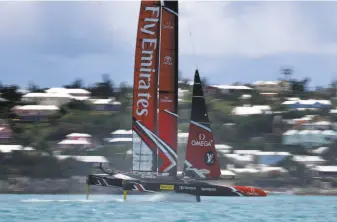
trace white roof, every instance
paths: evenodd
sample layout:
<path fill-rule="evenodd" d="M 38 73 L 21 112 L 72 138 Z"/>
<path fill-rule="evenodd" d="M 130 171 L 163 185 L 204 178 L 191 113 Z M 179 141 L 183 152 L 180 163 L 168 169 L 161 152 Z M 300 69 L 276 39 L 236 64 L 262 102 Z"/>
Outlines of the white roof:
<path fill-rule="evenodd" d="M 331 130 L 325 130 L 321 132 L 323 133 L 322 134 L 335 136 L 336 134 L 337 136 L 337 133 L 335 131 Z"/>
<path fill-rule="evenodd" d="M 113 139 L 108 139 L 108 142 L 112 143 L 121 142 L 132 142 L 132 138 L 111 138 Z"/>
<path fill-rule="evenodd" d="M 72 158 L 78 161 L 84 162 L 95 163 L 106 163 L 109 161 L 103 156 L 78 156 L 62 155 L 56 155 L 55 157 L 60 160 L 69 159 L 67 158 Z"/>
<path fill-rule="evenodd" d="M 294 155 L 293 158 L 294 161 L 299 162 L 324 162 L 325 160 L 319 156 L 314 156 L 298 155 Z"/>
<path fill-rule="evenodd" d="M 256 173 L 260 172 L 256 169 L 252 168 L 234 168 L 230 170 L 236 173 Z"/>
<path fill-rule="evenodd" d="M 262 167 L 261 167 L 259 171 L 264 173 L 266 172 L 275 171 L 279 171 L 283 173 L 289 172 L 287 170 L 281 167 L 274 167 L 268 166 L 264 166 Z"/>
<path fill-rule="evenodd" d="M 249 154 L 247 155 L 253 155 L 258 153 L 262 151 L 259 150 L 234 150 L 234 153 L 237 154 L 247 154 L 245 155 Z"/>
<path fill-rule="evenodd" d="M 217 152 L 221 154 L 227 154 L 231 152 L 231 150 L 227 149 L 217 149 Z"/>
<path fill-rule="evenodd" d="M 67 88 L 50 88 L 44 91 L 47 93 L 60 93 L 77 94 L 91 94 L 90 92 L 84 89 L 76 88 L 69 89 Z"/>
<path fill-rule="evenodd" d="M 290 100 L 289 102 L 289 100 L 282 103 L 284 105 L 296 104 L 296 103 L 308 105 L 312 105 L 318 103 L 326 105 L 331 105 L 331 102 L 328 100 L 319 100 L 310 99 L 306 100 Z"/>
<path fill-rule="evenodd" d="M 34 148 L 30 147 L 26 147 L 22 150 L 29 151 L 31 151 L 36 150 Z"/>
<path fill-rule="evenodd" d="M 19 150 L 24 151 L 28 151 L 35 150 L 34 148 L 30 147 L 26 147 L 24 148 L 20 145 L 0 145 L 0 152 L 5 153 L 12 153 L 10 152 Z"/>
<path fill-rule="evenodd" d="M 337 172 L 337 166 L 317 166 L 312 169 L 323 172 Z"/>
<path fill-rule="evenodd" d="M 70 134 L 69 134 L 65 137 L 93 137 L 89 134 L 79 133 L 72 133 Z"/>
<path fill-rule="evenodd" d="M 273 155 L 278 156 L 276 155 L 283 156 L 288 156 L 292 155 L 288 152 L 268 152 L 262 151 L 257 153 L 254 155 L 264 156 L 269 155 Z"/>
<path fill-rule="evenodd" d="M 221 175 L 226 176 L 235 176 L 236 174 L 229 170 L 221 169 Z"/>
<path fill-rule="evenodd" d="M 189 135 L 189 133 L 178 133 L 178 137 L 183 138 L 187 138 Z"/>
<path fill-rule="evenodd" d="M 91 143 L 89 141 L 85 140 L 74 140 L 67 139 L 63 140 L 57 144 L 63 145 L 67 145 L 65 144 L 70 145 L 90 145 Z"/>
<path fill-rule="evenodd" d="M 210 85 L 208 86 L 220 89 L 227 89 L 242 90 L 251 90 L 253 89 L 247 86 L 242 86 L 226 85 Z"/>
<path fill-rule="evenodd" d="M 218 150 L 228 149 L 232 149 L 232 147 L 228 145 L 224 144 L 215 144 L 215 148 Z"/>
<path fill-rule="evenodd" d="M 0 145 L 0 152 L 5 153 L 9 153 L 16 150 L 21 150 L 24 148 L 20 145 Z"/>
<path fill-rule="evenodd" d="M 331 125 L 331 122 L 327 121 L 319 121 L 312 124 L 319 125 Z"/>
<path fill-rule="evenodd" d="M 275 85 L 279 84 L 279 81 L 257 81 L 252 84 L 254 85 Z"/>
<path fill-rule="evenodd" d="M 120 105 L 121 103 L 117 101 L 116 101 L 113 99 L 92 99 L 90 100 L 93 104 L 98 105 L 111 104 L 116 105 Z"/>
<path fill-rule="evenodd" d="M 329 147 L 320 147 L 312 151 L 312 153 L 319 154 L 321 154 L 329 150 Z"/>
<path fill-rule="evenodd" d="M 285 135 L 293 135 L 297 133 L 299 131 L 295 130 L 289 130 L 284 133 L 282 134 Z"/>
<path fill-rule="evenodd" d="M 288 97 L 287 100 L 290 101 L 296 101 L 301 99 L 298 97 Z"/>
<path fill-rule="evenodd" d="M 59 110 L 59 108 L 57 106 L 53 105 L 26 105 L 22 106 L 16 106 L 15 109 L 22 110 Z"/>
<path fill-rule="evenodd" d="M 22 96 L 24 98 L 73 98 L 70 94 L 63 92 L 59 92 L 61 93 L 28 93 Z"/>
<path fill-rule="evenodd" d="M 252 97 L 252 95 L 248 94 L 244 94 L 239 98 L 243 99 L 247 99 Z"/>
<path fill-rule="evenodd" d="M 303 135 L 308 134 L 312 131 L 308 130 L 302 130 L 297 133 L 301 135 Z"/>
<path fill-rule="evenodd" d="M 112 134 L 132 134 L 132 130 L 128 130 L 120 129 L 118 130 L 117 130 L 111 133 Z"/>
<path fill-rule="evenodd" d="M 266 111 L 270 112 L 271 108 L 270 106 L 260 105 L 257 105 L 253 106 L 240 106 L 233 108 L 232 113 L 232 114 L 237 115 L 248 115 L 261 114 L 265 111 Z"/>

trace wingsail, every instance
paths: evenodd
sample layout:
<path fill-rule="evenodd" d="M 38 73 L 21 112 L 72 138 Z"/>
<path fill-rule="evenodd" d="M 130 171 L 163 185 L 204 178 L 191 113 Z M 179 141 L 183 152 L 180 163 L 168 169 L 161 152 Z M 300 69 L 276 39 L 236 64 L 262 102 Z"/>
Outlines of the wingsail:
<path fill-rule="evenodd" d="M 175 177 L 177 170 L 177 120 L 178 68 L 178 1 L 164 1 L 162 6 L 162 1 L 141 1 L 136 48 L 134 82 L 133 111 L 133 172 L 145 172 L 166 173 Z"/>
<path fill-rule="evenodd" d="M 157 104 L 158 72 L 160 33 L 161 6 L 160 1 L 141 1 L 138 27 L 137 34 L 135 60 L 133 99 L 133 121 L 132 125 L 133 133 L 133 171 L 148 172 L 157 172 L 157 146 L 148 133 L 148 132 L 157 133 Z"/>

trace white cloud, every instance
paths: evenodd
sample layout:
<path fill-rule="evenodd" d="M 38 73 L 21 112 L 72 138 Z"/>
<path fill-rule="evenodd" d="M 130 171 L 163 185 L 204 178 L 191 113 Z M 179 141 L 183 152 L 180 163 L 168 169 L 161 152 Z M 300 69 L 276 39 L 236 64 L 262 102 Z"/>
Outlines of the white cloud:
<path fill-rule="evenodd" d="M 312 2 L 303 3 L 295 2 L 233 2 L 229 1 L 205 2 L 201 1 L 195 2 L 184 0 L 180 3 L 179 48 L 181 57 L 180 68 L 188 77 L 192 77 L 196 62 L 210 77 L 221 76 L 217 79 L 225 79 L 223 69 L 230 67 L 239 70 L 242 63 L 230 64 L 230 59 L 223 59 L 227 56 L 233 58 L 238 57 L 246 59 L 286 53 L 324 53 L 337 54 L 337 48 L 336 39 L 332 38 L 337 35 L 337 23 L 335 19 L 337 4 L 331 3 L 322 7 L 318 7 L 314 15 L 304 6 L 309 5 L 314 6 Z M 37 61 L 41 61 L 41 67 L 45 60 L 56 67 L 59 72 L 87 76 L 97 73 L 110 72 L 120 65 L 120 72 L 125 74 L 116 76 L 116 81 L 125 80 L 132 82 L 134 57 L 139 11 L 139 1 L 94 1 L 86 2 L 0 2 L 0 49 L 4 58 L 8 58 L 8 54 L 12 53 L 13 61 L 20 63 L 33 53 L 38 57 Z M 285 61 L 280 61 L 280 65 L 285 63 L 292 64 L 292 59 L 288 55 Z M 27 55 L 23 55 L 23 49 L 27 44 L 26 51 Z M 15 45 L 17 50 L 2 50 L 6 48 L 11 49 Z M 74 52 L 70 59 L 66 54 L 70 52 Z M 1 68 L 11 70 L 12 66 L 6 68 L 3 64 Z M 316 2 L 315 5 L 323 5 L 325 2 Z M 101 48 L 109 50 L 95 50 L 95 48 Z"/>
<path fill-rule="evenodd" d="M 321 41 L 320 36 L 321 24 L 312 22 L 313 18 L 300 7 L 298 2 L 253 2 L 249 3 L 221 1 L 211 2 L 193 1 L 182 1 L 180 5 L 180 27 L 179 31 L 180 37 L 180 54 L 185 55 L 192 55 L 215 56 L 232 55 L 256 57 L 281 53 L 337 53 L 337 44 Z M 111 35 L 112 41 L 129 51 L 134 51 L 139 12 L 139 1 L 116 1 L 112 2 L 100 1 L 89 2 L 85 7 L 80 7 L 76 13 L 92 19 L 108 31 L 104 34 Z M 34 33 L 43 19 L 37 3 L 31 2 L 2 2 L 0 10 L 0 35 L 7 37 L 28 35 Z M 321 16 L 325 17 L 333 25 L 337 27 L 336 23 L 329 20 L 335 20 L 333 15 L 322 12 Z M 74 32 L 78 29 L 82 32 L 84 27 L 73 27 Z"/>
<path fill-rule="evenodd" d="M 234 2 L 196 2 L 186 1 L 179 4 L 180 10 L 180 52 L 184 55 L 193 55 L 191 54 L 214 56 L 233 55 L 253 57 L 257 57 L 282 53 L 337 53 L 337 45 L 332 43 L 327 43 L 320 41 L 319 24 L 310 22 L 314 19 L 310 18 L 299 5 L 299 2 L 255 2 L 247 4 Z M 107 16 L 107 25 L 114 30 L 115 34 L 122 43 L 127 43 L 134 48 L 139 9 L 139 2 L 115 2 L 106 6 L 102 10 Z M 322 13 L 321 16 L 325 16 L 331 20 L 333 16 Z M 105 5 L 104 1 L 101 6 Z"/>

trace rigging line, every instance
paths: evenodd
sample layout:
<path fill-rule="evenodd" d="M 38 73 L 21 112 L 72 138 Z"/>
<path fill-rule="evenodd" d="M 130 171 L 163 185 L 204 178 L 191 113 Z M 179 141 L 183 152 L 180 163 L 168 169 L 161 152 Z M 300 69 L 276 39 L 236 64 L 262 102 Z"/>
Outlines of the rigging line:
<path fill-rule="evenodd" d="M 190 39 L 189 43 L 190 42 L 192 49 L 193 58 L 196 66 L 196 69 L 198 69 L 198 63 L 199 65 L 197 58 L 195 47 L 193 39 L 191 26 L 189 21 L 188 18 L 186 18 L 187 28 L 189 32 Z"/>

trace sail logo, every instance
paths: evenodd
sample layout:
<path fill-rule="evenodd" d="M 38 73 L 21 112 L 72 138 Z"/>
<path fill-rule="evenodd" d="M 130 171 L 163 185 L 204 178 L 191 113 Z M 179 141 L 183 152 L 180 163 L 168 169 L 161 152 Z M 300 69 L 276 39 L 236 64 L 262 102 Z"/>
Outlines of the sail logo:
<path fill-rule="evenodd" d="M 213 165 L 215 162 L 215 154 L 211 151 L 209 151 L 205 153 L 204 160 L 205 164 L 209 165 Z"/>
<path fill-rule="evenodd" d="M 206 135 L 202 133 L 200 133 L 198 137 L 200 138 L 198 139 L 203 141 L 204 139 L 205 141 Z"/>
<path fill-rule="evenodd" d="M 166 56 L 165 55 L 163 64 L 170 65 L 172 65 L 172 57 L 170 56 Z"/>
<path fill-rule="evenodd" d="M 166 96 L 162 98 L 161 97 L 160 102 L 166 102 L 167 103 L 172 102 L 172 99 L 171 99 Z"/>
<path fill-rule="evenodd" d="M 174 28 L 173 25 L 172 26 L 170 22 L 168 22 L 162 26 L 164 27 L 162 28 L 172 30 Z"/>
<path fill-rule="evenodd" d="M 140 30 L 141 35 L 137 37 L 140 41 L 140 59 L 138 56 L 136 57 L 137 63 L 139 59 L 140 65 L 138 72 L 138 78 L 136 83 L 138 90 L 135 97 L 136 110 L 135 111 L 137 116 L 147 116 L 149 113 L 150 104 L 154 99 L 153 95 L 151 95 L 151 92 L 155 86 L 151 87 L 151 83 L 155 84 L 156 71 L 156 60 L 158 35 L 159 35 L 158 31 L 160 12 L 160 7 L 145 7 L 145 11 L 148 16 L 142 21 L 145 22 L 141 25 Z"/>
<path fill-rule="evenodd" d="M 202 133 L 201 132 L 198 136 L 198 140 L 192 140 L 191 143 L 192 146 L 210 147 L 212 144 L 213 140 L 209 141 L 206 140 L 206 135 Z"/>

